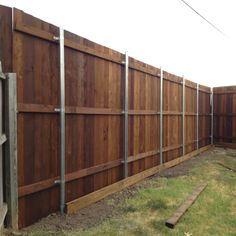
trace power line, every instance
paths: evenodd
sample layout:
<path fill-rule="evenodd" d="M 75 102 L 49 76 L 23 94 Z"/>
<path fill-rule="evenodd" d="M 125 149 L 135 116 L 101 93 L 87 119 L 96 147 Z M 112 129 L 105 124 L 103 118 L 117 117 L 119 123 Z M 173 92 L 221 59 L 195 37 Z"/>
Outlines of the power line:
<path fill-rule="evenodd" d="M 209 24 L 216 30 L 224 36 L 226 37 L 226 36 L 221 30 L 208 20 L 201 14 L 190 5 L 185 1 L 183 0 L 179 0 L 181 1 L 193 11 L 204 20 Z"/>

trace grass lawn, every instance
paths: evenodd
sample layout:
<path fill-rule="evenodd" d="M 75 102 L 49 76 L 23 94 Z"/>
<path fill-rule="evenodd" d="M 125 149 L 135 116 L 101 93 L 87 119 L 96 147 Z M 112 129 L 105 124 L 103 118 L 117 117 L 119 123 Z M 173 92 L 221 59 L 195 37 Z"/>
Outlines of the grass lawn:
<path fill-rule="evenodd" d="M 103 236 L 107 235 L 111 236 L 126 235 L 143 236 L 150 235 L 193 236 L 197 235 L 202 236 L 236 236 L 236 172 L 231 171 L 216 163 L 221 162 L 235 169 L 236 169 L 236 155 L 227 154 L 220 151 L 216 151 L 202 158 L 190 171 L 187 175 L 172 178 L 160 177 L 155 177 L 148 180 L 150 182 L 148 186 L 139 189 L 133 197 L 117 205 L 110 198 L 107 203 L 113 205 L 114 209 L 118 208 L 121 213 L 119 216 L 108 218 L 100 224 L 94 227 L 81 231 L 63 231 L 61 235 Z M 174 229 L 170 229 L 165 226 L 165 220 L 170 217 L 189 194 L 202 182 L 208 182 L 208 186 L 180 220 Z M 33 236 L 40 235 L 55 235 L 52 233 L 33 232 L 29 234 Z"/>

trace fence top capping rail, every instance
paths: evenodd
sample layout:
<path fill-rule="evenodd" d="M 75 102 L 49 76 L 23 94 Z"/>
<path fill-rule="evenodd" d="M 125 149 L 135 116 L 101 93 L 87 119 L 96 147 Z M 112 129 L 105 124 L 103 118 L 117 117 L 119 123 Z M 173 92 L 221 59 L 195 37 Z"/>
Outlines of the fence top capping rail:
<path fill-rule="evenodd" d="M 58 43 L 58 41 L 54 38 L 59 36 L 59 27 L 51 24 L 45 21 L 39 20 L 42 22 L 41 26 L 35 23 L 37 18 L 18 9 L 13 8 L 14 20 L 14 30 L 23 33 L 37 37 L 54 43 Z M 124 54 L 96 43 L 65 30 L 65 46 L 72 49 L 112 62 L 123 66 Z M 142 62 L 129 56 L 129 68 L 153 76 L 160 78 L 160 69 L 148 64 Z M 182 77 L 163 71 L 163 79 L 172 82 L 182 84 Z M 187 87 L 196 89 L 196 83 L 188 80 Z M 203 86 L 199 89 L 204 92 L 208 92 L 208 87 Z M 96 49 L 90 45 L 93 44 L 96 48 Z M 209 90 L 210 93 L 210 87 Z"/>

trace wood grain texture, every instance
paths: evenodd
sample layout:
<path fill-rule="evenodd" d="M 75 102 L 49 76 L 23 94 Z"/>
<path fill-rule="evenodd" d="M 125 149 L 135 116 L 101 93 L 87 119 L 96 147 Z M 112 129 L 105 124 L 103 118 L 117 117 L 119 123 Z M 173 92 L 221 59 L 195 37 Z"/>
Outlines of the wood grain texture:
<path fill-rule="evenodd" d="M 12 42 L 13 38 L 12 33 L 12 9 L 8 7 L 2 6 L 0 4 L 0 59 L 2 66 L 2 71 L 6 73 L 8 72 L 12 72 L 12 53 L 13 47 Z"/>
<path fill-rule="evenodd" d="M 192 193 L 181 205 L 176 211 L 171 218 L 168 219 L 165 223 L 166 226 L 170 228 L 174 228 L 176 224 L 177 224 L 180 219 L 192 204 L 196 201 L 198 197 L 204 190 L 207 186 L 208 184 L 206 183 L 204 183 L 202 184 L 192 192 Z"/>
<path fill-rule="evenodd" d="M 123 177 L 123 166 L 121 162 L 123 155 L 124 119 L 122 113 L 124 109 L 124 54 L 98 44 L 65 30 L 65 81 L 66 145 L 66 201 L 69 202 L 105 188 L 121 181 Z M 19 217 L 19 227 L 26 226 L 59 209 L 59 187 L 53 184 L 59 175 L 59 134 L 60 130 L 58 113 L 60 93 L 59 86 L 59 44 L 52 38 L 59 35 L 58 27 L 15 9 L 14 13 L 13 32 L 8 29 L 9 39 L 14 41 L 9 45 L 9 51 L 12 56 L 13 71 L 17 73 L 18 137 Z M 129 85 L 128 89 L 129 101 L 129 149 L 128 168 L 130 177 L 159 167 L 160 133 L 160 69 L 129 57 Z M 163 110 L 163 149 L 164 165 L 167 166 L 182 155 L 182 78 L 164 71 Z M 186 152 L 190 154 L 195 152 L 196 126 L 196 83 L 186 80 L 185 126 Z M 200 148 L 210 144 L 210 108 L 209 104 L 210 88 L 201 85 L 199 100 L 201 110 L 199 131 L 201 143 Z M 11 25 L 10 11 L 7 9 L 8 24 Z"/>
<path fill-rule="evenodd" d="M 227 86 L 225 87 L 218 87 L 214 88 L 213 92 L 214 96 L 214 132 L 213 130 L 214 136 L 214 143 L 218 145 L 222 146 L 222 144 L 227 147 L 235 148 L 236 142 L 236 115 L 235 117 L 236 111 L 236 86 Z"/>

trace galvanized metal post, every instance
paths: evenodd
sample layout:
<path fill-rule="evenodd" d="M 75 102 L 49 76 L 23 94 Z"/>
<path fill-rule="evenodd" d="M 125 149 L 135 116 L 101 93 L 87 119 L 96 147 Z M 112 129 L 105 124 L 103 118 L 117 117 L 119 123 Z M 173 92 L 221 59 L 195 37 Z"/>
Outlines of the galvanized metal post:
<path fill-rule="evenodd" d="M 124 92 L 124 178 L 127 178 L 128 176 L 128 79 L 129 61 L 128 52 L 125 52 L 125 75 Z"/>
<path fill-rule="evenodd" d="M 214 140 L 214 135 L 213 137 L 214 133 L 213 131 L 214 129 L 213 123 L 214 121 L 214 101 L 213 92 L 213 88 L 211 88 L 211 143 L 213 146 Z"/>
<path fill-rule="evenodd" d="M 183 76 L 182 87 L 182 145 L 183 145 L 182 147 L 183 155 L 185 155 L 185 80 Z"/>
<path fill-rule="evenodd" d="M 160 152 L 160 164 L 163 164 L 163 71 L 161 67 L 160 70 L 160 132 L 159 130 L 160 136 L 160 148 L 159 146 Z"/>
<path fill-rule="evenodd" d="M 7 226 L 14 229 L 18 229 L 18 185 L 17 176 L 18 178 L 17 171 L 17 106 L 16 93 L 17 95 L 16 88 L 16 75 L 17 74 L 13 73 L 6 74 L 5 95 L 5 129 L 7 140 L 5 146 L 5 181 L 6 197 L 6 201 L 8 209 L 6 220 Z"/>
<path fill-rule="evenodd" d="M 197 92 L 196 101 L 197 99 L 196 104 L 196 111 L 197 109 L 196 114 L 196 149 L 199 149 L 199 84 L 197 84 Z"/>
<path fill-rule="evenodd" d="M 60 210 L 62 214 L 64 213 L 65 199 L 65 76 L 64 47 L 64 31 L 61 27 L 60 30 L 59 42 L 60 52 Z"/>

